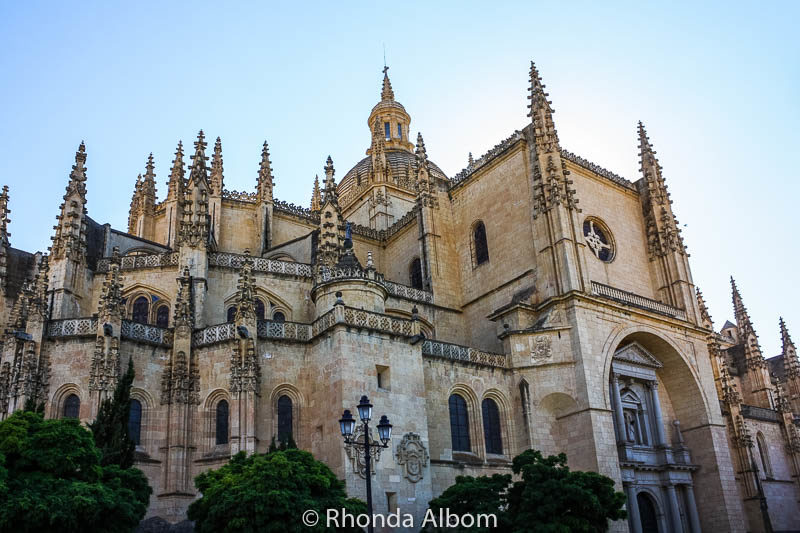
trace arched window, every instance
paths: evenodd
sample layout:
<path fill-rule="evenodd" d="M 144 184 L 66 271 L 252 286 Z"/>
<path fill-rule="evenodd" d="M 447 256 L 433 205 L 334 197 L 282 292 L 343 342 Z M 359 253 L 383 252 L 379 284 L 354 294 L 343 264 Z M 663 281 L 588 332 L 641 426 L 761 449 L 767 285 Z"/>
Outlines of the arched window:
<path fill-rule="evenodd" d="M 219 445 L 228 443 L 229 421 L 229 408 L 227 400 L 221 400 L 217 403 L 216 410 L 216 444 Z"/>
<path fill-rule="evenodd" d="M 142 410 L 142 405 L 140 401 L 135 399 L 130 399 L 130 405 L 128 423 L 128 430 L 130 439 L 138 446 L 141 442 L 141 432 Z"/>
<path fill-rule="evenodd" d="M 480 220 L 474 227 L 473 232 L 473 241 L 475 257 L 475 264 L 479 265 L 489 261 L 489 256 L 485 224 Z"/>
<path fill-rule="evenodd" d="M 449 399 L 449 407 L 452 447 L 452 451 L 471 451 L 469 431 L 469 423 L 467 407 L 465 399 L 461 396 L 457 394 L 452 394 Z"/>
<path fill-rule="evenodd" d="M 486 449 L 486 452 L 492 454 L 503 454 L 499 409 L 496 403 L 493 399 L 485 398 L 482 403 L 483 425 Z"/>
<path fill-rule="evenodd" d="M 283 322 L 287 319 L 286 318 L 284 313 L 280 311 L 276 311 L 273 315 L 272 320 L 276 322 Z"/>
<path fill-rule="evenodd" d="M 70 394 L 66 399 L 64 403 L 63 412 L 63 416 L 66 418 L 79 418 L 80 404 L 80 400 L 78 396 L 74 394 Z"/>
<path fill-rule="evenodd" d="M 410 282 L 411 286 L 417 289 L 423 289 L 423 285 L 421 264 L 421 260 L 417 256 L 411 263 L 409 267 L 409 274 Z"/>
<path fill-rule="evenodd" d="M 149 311 L 149 299 L 144 296 L 140 296 L 134 301 L 132 311 L 132 320 L 137 323 L 146 324 L 148 323 Z"/>
<path fill-rule="evenodd" d="M 257 320 L 264 320 L 266 315 L 265 310 L 265 305 L 263 301 L 259 299 L 256 299 L 255 306 L 255 308 Z"/>
<path fill-rule="evenodd" d="M 235 317 L 237 309 L 235 306 L 232 306 L 228 308 L 227 313 L 227 321 L 228 323 L 232 323 L 235 321 Z"/>
<path fill-rule="evenodd" d="M 163 328 L 167 328 L 169 323 L 169 307 L 166 305 L 162 305 L 157 309 L 156 316 L 156 326 Z"/>
<path fill-rule="evenodd" d="M 292 409 L 293 405 L 292 400 L 286 395 L 282 395 L 278 400 L 277 404 L 278 412 L 278 427 L 277 436 L 279 442 L 286 442 L 292 437 L 293 415 Z"/>
<path fill-rule="evenodd" d="M 772 478 L 773 474 L 771 464 L 769 457 L 769 451 L 764 438 L 763 434 L 759 432 L 756 439 L 759 453 L 764 473 L 767 478 Z"/>

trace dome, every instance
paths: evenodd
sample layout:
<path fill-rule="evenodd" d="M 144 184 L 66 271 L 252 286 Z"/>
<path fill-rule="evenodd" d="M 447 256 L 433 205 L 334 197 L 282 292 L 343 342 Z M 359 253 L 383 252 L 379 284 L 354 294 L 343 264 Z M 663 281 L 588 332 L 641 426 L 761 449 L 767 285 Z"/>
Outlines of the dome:
<path fill-rule="evenodd" d="M 414 174 L 416 166 L 416 157 L 413 153 L 403 150 L 385 152 L 386 159 L 391 171 L 394 182 L 401 186 L 412 183 L 415 178 Z M 371 156 L 367 156 L 350 169 L 338 185 L 339 196 L 343 196 L 360 185 L 367 183 L 372 166 Z M 429 170 L 432 177 L 441 180 L 449 180 L 443 171 L 434 163 L 428 159 Z"/>

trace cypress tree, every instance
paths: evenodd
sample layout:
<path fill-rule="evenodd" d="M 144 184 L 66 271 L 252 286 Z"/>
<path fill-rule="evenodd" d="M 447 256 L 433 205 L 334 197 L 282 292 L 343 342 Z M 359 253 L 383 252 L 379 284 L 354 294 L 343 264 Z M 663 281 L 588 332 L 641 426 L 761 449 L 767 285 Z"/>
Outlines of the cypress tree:
<path fill-rule="evenodd" d="M 102 402 L 96 419 L 89 426 L 94 436 L 95 444 L 102 453 L 101 463 L 103 466 L 116 465 L 123 469 L 129 468 L 133 465 L 134 459 L 135 444 L 129 435 L 130 392 L 135 374 L 131 357 L 127 370 L 117 384 L 112 398 L 107 398 Z"/>

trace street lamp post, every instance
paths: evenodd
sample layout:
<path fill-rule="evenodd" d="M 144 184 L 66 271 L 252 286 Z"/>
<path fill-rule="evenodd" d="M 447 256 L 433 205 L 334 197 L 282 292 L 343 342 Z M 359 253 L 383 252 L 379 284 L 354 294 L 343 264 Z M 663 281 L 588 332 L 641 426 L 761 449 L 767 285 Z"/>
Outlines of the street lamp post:
<path fill-rule="evenodd" d="M 364 449 L 368 517 L 369 515 L 368 532 L 373 533 L 373 512 L 371 486 L 371 452 L 377 448 L 388 448 L 388 443 L 391 438 L 392 426 L 384 414 L 377 425 L 378 432 L 381 444 L 373 443 L 369 441 L 369 423 L 372 416 L 372 405 L 366 395 L 362 395 L 357 408 L 359 416 L 363 425 L 364 439 L 362 443 L 352 439 L 356 423 L 349 409 L 345 409 L 342 417 L 339 421 L 341 433 L 344 439 L 345 444 Z"/>

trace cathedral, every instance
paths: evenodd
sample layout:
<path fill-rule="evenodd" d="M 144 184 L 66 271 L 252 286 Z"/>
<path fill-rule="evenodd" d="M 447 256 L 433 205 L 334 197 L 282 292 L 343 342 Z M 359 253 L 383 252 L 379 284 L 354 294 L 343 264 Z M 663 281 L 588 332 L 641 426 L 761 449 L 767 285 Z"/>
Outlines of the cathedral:
<path fill-rule="evenodd" d="M 44 403 L 47 418 L 72 417 L 91 423 L 131 359 L 135 370 L 129 428 L 136 445 L 137 464 L 154 487 L 147 515 L 178 523 L 197 494 L 192 479 L 205 470 L 220 467 L 238 452 L 265 452 L 273 441 L 291 440 L 331 467 L 353 496 L 366 499 L 364 459 L 342 440 L 337 420 L 365 394 L 394 427 L 388 448 L 374 451 L 371 478 L 376 512 L 412 513 L 420 521 L 430 500 L 455 482 L 455 476 L 510 473 L 511 458 L 532 447 L 546 454 L 567 453 L 570 468 L 607 474 L 627 496 L 628 520 L 613 524 L 613 530 L 638 532 L 800 531 L 800 361 L 786 324 L 781 319 L 782 354 L 767 359 L 733 279 L 733 322 L 717 330 L 695 285 L 663 171 L 643 125 L 637 125 L 642 174 L 632 182 L 565 149 L 559 141 L 550 101 L 535 65 L 530 65 L 529 112 L 521 127 L 454 176 L 447 176 L 431 159 L 421 133 L 412 138 L 410 114 L 396 98 L 385 68 L 378 102 L 368 114 L 365 157 L 337 179 L 332 158 L 320 159 L 323 177 L 314 179 L 309 208 L 276 199 L 268 144 L 264 143 L 254 191 L 226 190 L 221 139 L 210 147 L 202 130 L 190 149 L 179 142 L 167 176 L 166 194 L 159 202 L 152 154 L 136 180 L 126 229 L 94 221 L 87 210 L 87 149 L 80 143 L 47 254 L 11 247 L 8 187 L 0 194 L 0 319 L 4 325 L 0 373 L 0 417 L 4 418 L 31 400 Z"/>

